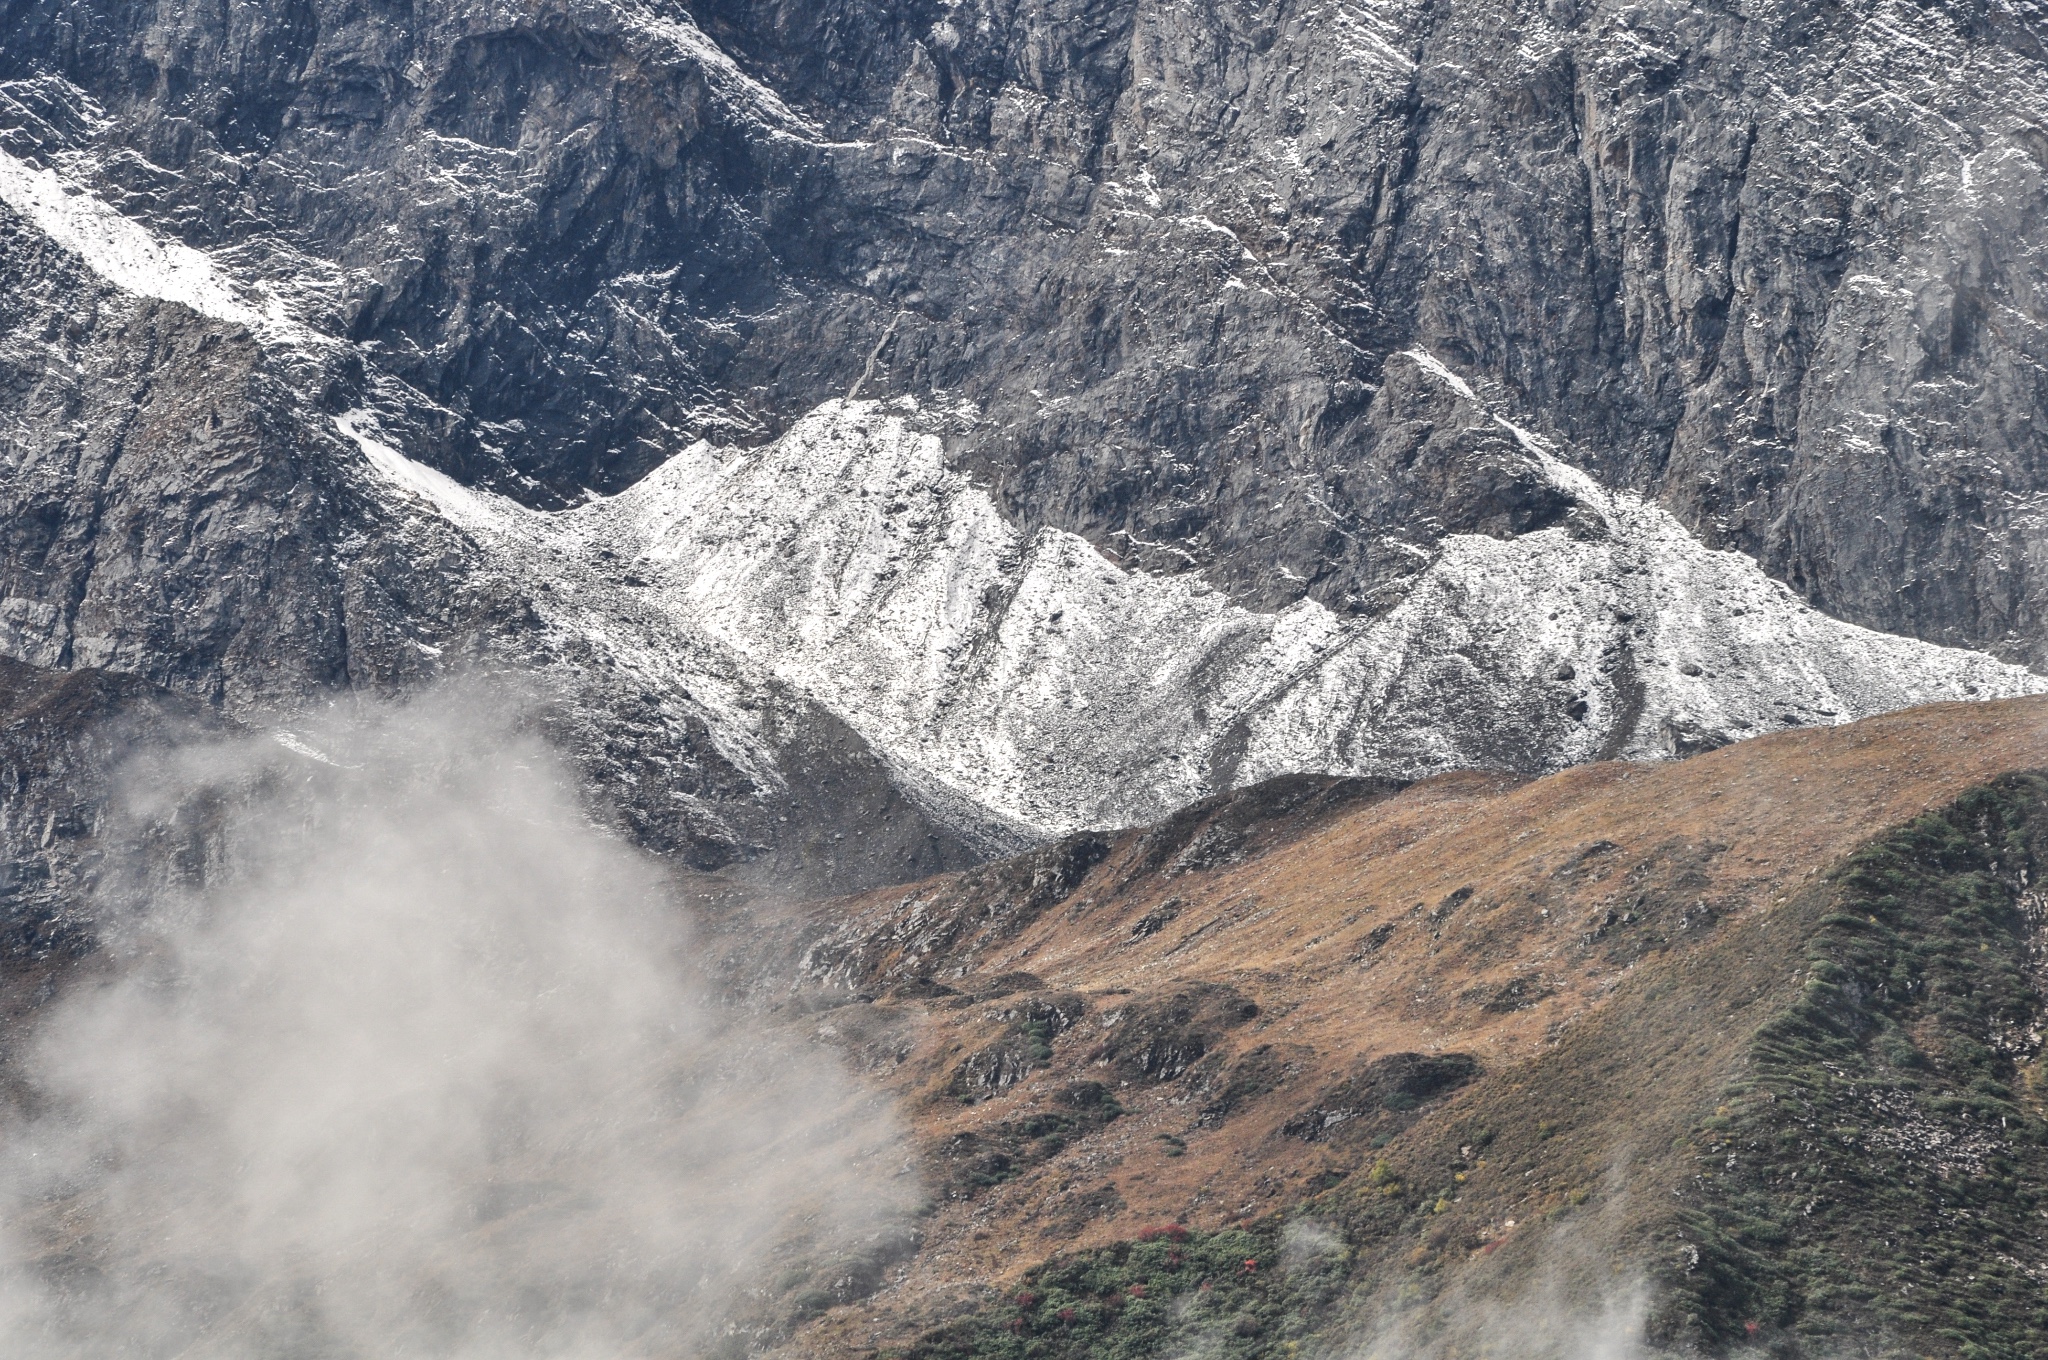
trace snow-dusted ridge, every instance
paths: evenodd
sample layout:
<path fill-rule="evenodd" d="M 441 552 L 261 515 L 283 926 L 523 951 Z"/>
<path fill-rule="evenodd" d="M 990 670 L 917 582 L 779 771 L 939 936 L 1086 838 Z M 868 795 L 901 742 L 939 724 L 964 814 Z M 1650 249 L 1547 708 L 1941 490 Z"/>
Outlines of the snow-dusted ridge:
<path fill-rule="evenodd" d="M 1413 775 L 1474 764 L 1546 769 L 1604 756 L 1653 757 L 1796 723 L 1840 722 L 1920 702 L 2048 691 L 2048 681 L 1984 655 L 1871 632 L 1816 613 L 1740 554 L 1709 550 L 1657 505 L 1603 489 L 1505 416 L 1487 410 L 1467 381 L 1419 349 L 1405 355 L 1472 409 L 1472 418 L 1507 428 L 1535 469 L 1578 503 L 1570 525 L 1507 540 L 1453 535 L 1384 617 L 1345 619 L 1308 600 L 1274 614 L 1239 608 L 1196 577 L 1126 572 L 1077 536 L 1048 528 L 1027 535 L 1003 518 L 988 495 L 949 465 L 911 400 L 827 402 L 769 446 L 735 451 L 696 443 L 622 495 L 550 515 L 468 487 L 405 456 L 367 408 L 341 414 L 334 424 L 396 506 L 445 519 L 475 539 L 490 570 L 514 581 L 556 632 L 602 652 L 638 686 L 700 712 L 728 759 L 766 786 L 779 782 L 761 696 L 792 691 L 844 718 L 932 810 L 958 824 L 964 810 L 1021 838 L 1148 819 L 1216 789 L 1296 770 Z M 336 344 L 298 324 L 266 290 L 241 286 L 215 257 L 158 237 L 58 176 L 0 151 L 0 199 L 118 288 L 187 305 L 278 344 Z"/>
<path fill-rule="evenodd" d="M 695 444 L 627 492 L 556 516 L 500 503 L 486 516 L 427 493 L 508 571 L 526 578 L 555 626 L 609 648 L 631 672 L 722 708 L 733 746 L 757 739 L 743 704 L 718 704 L 713 655 L 730 683 L 774 683 L 814 699 L 844 719 L 935 805 L 970 803 L 1028 836 L 1147 819 L 1218 788 L 1301 770 L 1409 775 L 1478 764 L 1550 769 L 1603 756 L 1651 758 L 1795 723 L 1835 723 L 1921 702 L 2042 692 L 2048 681 L 1985 655 L 1857 629 L 1808 608 L 1745 556 L 1707 549 L 1658 506 L 1602 489 L 1512 425 L 1528 456 L 1582 507 L 1577 524 L 1508 540 L 1454 535 L 1393 611 L 1375 620 L 1345 619 L 1308 600 L 1274 614 L 1239 608 L 1193 575 L 1162 577 L 1123 570 L 1072 533 L 1017 530 L 917 426 L 915 402 L 828 402 L 770 446 L 742 451 Z M 380 471 L 413 494 L 420 485 L 379 458 Z"/>

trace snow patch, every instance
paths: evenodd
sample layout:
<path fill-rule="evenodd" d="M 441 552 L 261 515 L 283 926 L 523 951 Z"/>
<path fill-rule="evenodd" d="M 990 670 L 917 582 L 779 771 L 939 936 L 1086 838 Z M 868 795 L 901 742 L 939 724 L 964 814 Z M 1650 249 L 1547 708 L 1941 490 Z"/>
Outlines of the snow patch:
<path fill-rule="evenodd" d="M 343 765 L 290 731 L 277 730 L 270 733 L 271 740 L 279 746 L 298 755 L 335 768 L 355 769 L 361 767 Z"/>
<path fill-rule="evenodd" d="M 373 412 L 359 408 L 335 417 L 335 424 L 340 433 L 356 445 L 376 471 L 391 484 L 426 501 L 444 517 L 468 530 L 501 528 L 507 520 L 528 512 L 512 500 L 471 489 L 437 470 L 409 458 L 381 439 Z"/>
<path fill-rule="evenodd" d="M 234 284 L 208 254 L 179 242 L 159 239 L 149 228 L 124 216 L 96 196 L 50 171 L 0 150 L 0 199 L 55 243 L 79 257 L 86 267 L 114 286 L 132 294 L 179 303 L 206 316 L 242 326 L 265 336 L 311 337 L 290 318 L 276 297 L 252 297 Z"/>
<path fill-rule="evenodd" d="M 1476 394 L 1469 384 L 1441 361 L 1427 351 L 1418 347 L 1401 353 L 1468 401 L 1477 401 Z"/>

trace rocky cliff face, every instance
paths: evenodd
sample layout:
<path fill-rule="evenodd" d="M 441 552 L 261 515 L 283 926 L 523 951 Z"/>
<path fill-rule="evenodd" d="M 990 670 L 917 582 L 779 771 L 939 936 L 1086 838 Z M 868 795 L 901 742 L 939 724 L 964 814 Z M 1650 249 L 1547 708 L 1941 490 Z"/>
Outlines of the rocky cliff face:
<path fill-rule="evenodd" d="M 0 865 L 0 1013 L 12 1020 L 18 1000 L 54 966 L 68 964 L 91 947 L 93 933 L 90 906 L 125 906 L 135 894 L 206 861 L 207 819 L 203 807 L 182 808 L 154 821 L 149 839 L 156 852 L 138 874 L 121 837 L 101 835 L 121 796 L 121 766 L 137 747 L 217 738 L 223 725 L 199 704 L 167 696 L 133 677 L 81 670 L 58 675 L 10 661 L 0 663 L 0 829 L 10 854 Z"/>
<path fill-rule="evenodd" d="M 1150 816 L 1214 788 L 1295 768 L 1404 775 L 1469 762 L 1539 769 L 1599 755 L 1683 753 L 1787 721 L 1824 723 L 1919 699 L 2030 689 L 2031 676 L 1845 629 L 1834 621 L 2040 662 L 2042 334 L 2043 56 L 2032 12 L 2007 6 L 1012 3 L 303 3 L 206 9 L 16 0 L 0 12 L 0 437 L 3 441 L 0 648 L 33 665 L 127 670 L 247 716 L 288 710 L 333 686 L 407 687 L 455 665 L 538 669 L 572 716 L 570 739 L 646 841 L 715 865 L 778 845 L 855 880 L 923 871 L 1076 824 Z M 829 854 L 863 829 L 885 849 Z"/>

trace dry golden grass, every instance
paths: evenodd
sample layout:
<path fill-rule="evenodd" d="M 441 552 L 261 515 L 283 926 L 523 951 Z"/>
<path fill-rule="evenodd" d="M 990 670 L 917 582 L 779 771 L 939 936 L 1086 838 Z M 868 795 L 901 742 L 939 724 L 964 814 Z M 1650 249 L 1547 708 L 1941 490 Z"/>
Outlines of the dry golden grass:
<path fill-rule="evenodd" d="M 1767 914 L 1857 844 L 2002 772 L 2048 766 L 2048 698 L 1922 708 L 1836 728 L 1785 732 L 1663 766 L 1595 765 L 1532 781 L 1458 773 L 1334 810 L 1285 812 L 1259 827 L 1240 857 L 1202 852 L 1204 824 L 1178 832 L 1207 868 L 1145 867 L 1160 838 L 1123 832 L 1074 889 L 1046 906 L 1023 906 L 1028 871 L 939 879 L 806 908 L 796 934 L 865 941 L 844 980 L 876 999 L 811 1018 L 895 1092 L 926 1153 L 925 1174 L 941 1198 L 926 1225 L 926 1245 L 868 1304 L 837 1312 L 812 1329 L 805 1350 L 873 1346 L 942 1315 L 1056 1252 L 1129 1237 L 1148 1223 L 1213 1227 L 1290 1203 L 1376 1154 L 1360 1140 L 1305 1141 L 1281 1131 L 1325 1090 L 1379 1056 L 1401 1052 L 1469 1054 L 1494 1073 L 1564 1049 L 1587 1017 L 1633 992 L 1631 973 L 1668 966 L 1699 939 L 1770 941 Z M 1131 1080 L 1100 1056 L 1117 1019 L 1132 1005 L 1192 983 L 1226 984 L 1259 1006 L 1255 1020 L 1214 1031 L 1202 1067 L 1176 1081 Z M 955 1075 L 960 1059 L 1011 1033 L 1019 994 L 978 1000 L 988 980 L 1016 972 L 1086 1001 L 1088 1016 L 1053 1040 L 1051 1060 L 991 1097 L 963 1105 Z M 1088 1077 L 1107 1082 L 1127 1113 L 1045 1159 L 1018 1158 L 1009 1179 L 973 1190 L 958 1187 L 945 1150 L 966 1133 L 992 1143 L 1035 1112 L 1058 1111 L 1060 1089 Z M 1237 1062 L 1263 1045 L 1264 1085 L 1220 1117 L 1202 1115 Z M 931 977 L 954 993 L 912 998 L 900 982 Z M 1171 902 L 1170 921 L 1148 934 L 1133 929 Z M 922 956 L 905 942 L 936 941 Z"/>

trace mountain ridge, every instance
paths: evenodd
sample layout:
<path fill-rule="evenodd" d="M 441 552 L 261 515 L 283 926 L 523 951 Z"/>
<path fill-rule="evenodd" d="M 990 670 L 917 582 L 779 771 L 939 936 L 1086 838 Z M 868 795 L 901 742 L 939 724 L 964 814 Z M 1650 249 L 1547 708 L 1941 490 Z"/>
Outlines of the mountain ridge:
<path fill-rule="evenodd" d="M 457 532 L 436 566 L 440 594 L 494 601 L 465 625 L 446 615 L 427 635 L 470 632 L 469 654 L 539 646 L 568 662 L 561 689 L 592 691 L 579 673 L 594 659 L 621 674 L 628 694 L 655 694 L 665 724 L 704 733 L 729 786 L 767 796 L 785 782 L 759 716 L 764 692 L 781 687 L 850 726 L 940 831 L 990 851 L 1083 826 L 1146 820 L 1221 785 L 1302 770 L 1408 776 L 1460 764 L 1540 770 L 1596 756 L 1684 754 L 1786 721 L 1833 721 L 1956 693 L 2017 693 L 2042 683 L 2020 671 L 1828 624 L 1730 554 L 1707 551 L 1656 506 L 1605 490 L 1496 411 L 1440 360 L 1420 349 L 1402 356 L 1467 423 L 1511 436 L 1513 479 L 1548 489 L 1552 526 L 1446 537 L 1396 606 L 1360 624 L 1305 600 L 1274 616 L 1247 612 L 1193 580 L 1122 570 L 1084 540 L 1046 528 L 1026 541 L 943 455 L 943 431 L 978 417 L 939 410 L 934 433 L 914 433 L 918 403 L 829 403 L 761 452 L 725 455 L 700 442 L 618 497 L 551 514 L 463 485 L 394 448 L 369 407 L 338 414 L 331 428 L 358 451 L 391 516 L 421 501 Z M 203 254 L 169 245 L 11 160 L 7 187 L 39 224 L 110 281 L 251 331 L 263 348 L 320 362 L 336 345 L 290 320 L 275 296 L 259 311 Z M 725 824 L 732 800 L 683 795 L 682 837 L 737 847 L 748 835 Z M 446 642 L 398 637 L 401 674 L 431 675 Z M 1146 697 L 1164 683 L 1192 713 L 1190 724 Z M 1545 611 L 1571 618 L 1548 634 L 1528 624 Z M 1090 644 L 1088 638 L 1144 638 L 1139 650 Z"/>
<path fill-rule="evenodd" d="M 253 391 L 252 421 L 323 449 L 326 417 L 374 405 L 382 443 L 458 479 L 546 506 L 622 490 L 693 442 L 761 447 L 847 394 L 977 414 L 939 429 L 948 456 L 1027 537 L 1051 526 L 1150 573 L 1197 572 L 1239 605 L 1267 613 L 1308 597 L 1341 617 L 1385 617 L 1458 536 L 1538 534 L 1571 510 L 1517 429 L 1615 492 L 1653 497 L 1710 547 L 1740 547 L 1809 601 L 1853 621 L 2028 656 L 2026 299 L 2032 254 L 1994 250 L 1985 234 L 2030 202 L 2027 129 L 2007 114 L 2040 67 L 2024 21 L 1875 6 L 1823 22 L 1785 5 L 1742 15 L 1669 6 L 1522 13 L 1503 6 L 1322 5 L 1203 16 L 1169 6 L 757 6 L 444 4 L 391 26 L 352 12 L 157 20 L 58 0 L 13 10 L 0 52 L 0 139 L 16 204 L 44 226 L 66 202 L 154 235 L 146 254 L 231 325 L 288 326 L 322 356 L 277 375 L 312 401 Z M 317 661 L 275 680 L 168 621 L 160 644 L 111 638 L 100 657 L 224 695 L 289 697 L 312 683 L 408 684 L 430 666 L 402 636 L 351 651 L 301 621 L 280 638 Z M 463 617 L 416 553 L 344 588 L 266 542 L 221 545 L 261 570 L 295 571 L 291 594 L 432 647 L 505 621 Z M 25 342 L 11 361 L 45 406 L 122 427 L 133 388 L 77 384 L 77 338 L 50 352 Z M 18 655 L 56 656 L 35 633 L 77 606 L 33 582 L 34 544 L 16 574 Z M 1923 113 L 1915 98 L 1983 112 L 1973 146 Z M 89 538 L 92 513 L 36 496 L 21 507 Z M 731 807 L 678 834 L 710 849 L 760 839 L 716 824 Z M 69 456 L 42 414 L 21 453 L 54 468 Z M 156 389 L 231 384 L 150 359 Z M 346 542 L 351 531 L 310 504 L 297 512 L 315 539 Z M 219 288 L 185 276 L 204 257 L 236 280 Z M 1457 401 L 1417 354 L 1430 355 L 1472 395 Z M 12 322 L 23 338 L 57 324 L 41 310 Z M 142 344 L 140 334 L 105 332 L 87 348 Z M 138 450 L 178 437 L 145 425 Z M 1948 406 L 1981 377 L 1983 400 Z"/>
<path fill-rule="evenodd" d="M 1677 5 L 1279 5 L 1210 14 L 1168 4 L 674 4 L 434 5 L 399 23 L 312 6 L 276 16 L 147 18 L 83 0 L 15 9 L 0 62 L 7 150 L 73 166 L 100 194 L 308 299 L 328 329 L 442 408 L 419 452 L 459 476 L 547 504 L 631 483 L 680 440 L 759 443 L 856 386 L 981 407 L 994 434 L 954 451 L 1018 523 L 1060 526 L 1160 569 L 1199 564 L 1238 601 L 1270 609 L 1306 594 L 1351 613 L 1408 577 L 1408 549 L 1471 526 L 1472 507 L 1428 463 L 1485 464 L 1487 441 L 1404 411 L 1403 350 L 1437 353 L 1610 486 L 1655 495 L 1714 546 L 1738 546 L 1819 606 L 1862 624 L 2030 656 L 2032 330 L 2037 264 L 2024 228 L 2041 192 L 2029 106 L 2042 77 L 2040 34 L 2022 11 L 1991 3 L 1952 12 L 1874 0 L 1836 12 L 1783 2 L 1744 11 Z"/>
<path fill-rule="evenodd" d="M 845 1051 L 911 1111 L 934 1183 L 920 1254 L 892 1271 L 876 1297 L 829 1314 L 790 1354 L 1063 1355 L 1048 1309 L 1042 1350 L 1003 1350 L 1013 1298 L 1048 1259 L 1114 1260 L 1163 1223 L 1206 1235 L 1251 1230 L 1265 1252 L 1296 1216 L 1326 1223 L 1345 1241 L 1364 1315 L 1400 1316 L 1403 1282 L 1443 1301 L 1529 1281 L 1549 1259 L 1570 1276 L 1572 1309 L 1598 1315 L 1610 1256 L 1643 1261 L 1670 1354 L 1741 1352 L 1741 1306 L 1787 1329 L 1746 1292 L 1809 1268 L 1728 1220 L 1707 1238 L 1664 1218 L 1677 1186 L 1723 1158 L 1729 1084 L 1752 1080 L 1744 1053 L 1757 1023 L 1835 983 L 1802 953 L 1818 937 L 1855 950 L 1834 894 L 1867 848 L 1970 804 L 1974 787 L 2041 759 L 2041 699 L 1919 709 L 1825 730 L 1777 734 L 1669 765 L 1588 765 L 1530 781 L 1456 772 L 1404 788 L 1309 781 L 1222 796 L 1162 826 L 1093 838 L 945 878 L 788 912 L 765 903 L 730 919 L 724 967 L 752 981 L 748 1002 Z M 1734 1332 L 1683 1336 L 1678 1305 L 1694 1288 L 1738 1291 L 1691 1307 Z M 1401 1054 L 1472 1063 L 1443 1077 L 1388 1076 Z M 1716 1285 L 1684 1270 L 1685 1243 L 1719 1243 Z M 947 1317 L 991 1320 L 977 1347 L 950 1348 Z M 1852 1149 L 1809 1155 L 1823 1175 L 1861 1177 Z M 1258 1354 L 1315 1330 L 1275 1333 L 1271 1315 L 1241 1353 Z M 1880 1102 L 1863 1117 L 1871 1140 L 1906 1126 Z M 1999 961 L 2037 1010 L 2023 950 Z M 1926 1050 L 1935 1071 L 1973 1051 L 1959 1038 Z M 1942 1145 L 1885 1144 L 1925 1171 Z M 1989 927 L 2026 933 L 2033 918 L 2001 907 Z M 2001 1081 L 2028 1092 L 2024 1044 Z M 1119 1112 L 1105 1123 L 1083 1093 L 1091 1081 Z M 1886 1027 L 1849 1031 L 1879 1061 Z M 1825 1353 L 1825 1331 L 1801 1335 L 1791 1354 Z M 1878 1202 L 1867 1186 L 1838 1200 L 1844 1213 Z M 1344 1353 L 1348 1323 L 1317 1342 Z M 1457 1153 L 1490 1128 L 1492 1151 Z M 1633 1235 L 1656 1223 L 1655 1252 Z M 2007 872 L 2006 901 L 2027 891 Z"/>

